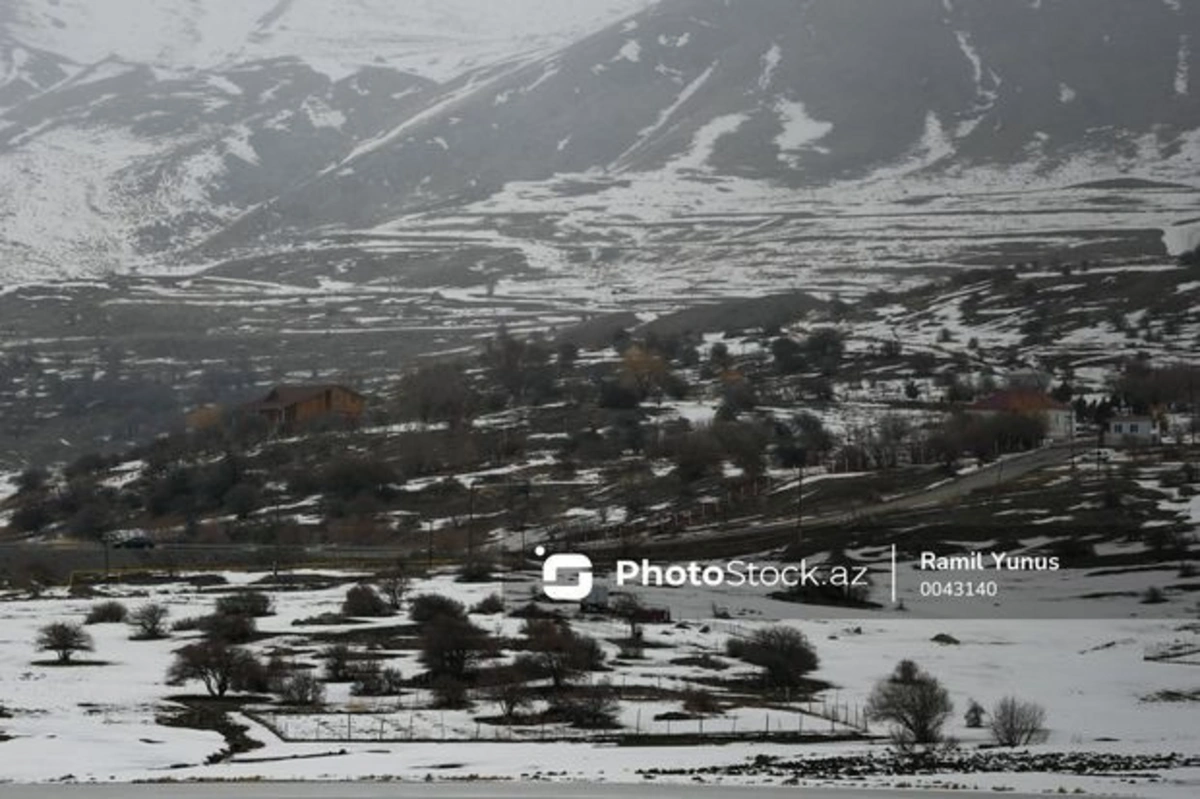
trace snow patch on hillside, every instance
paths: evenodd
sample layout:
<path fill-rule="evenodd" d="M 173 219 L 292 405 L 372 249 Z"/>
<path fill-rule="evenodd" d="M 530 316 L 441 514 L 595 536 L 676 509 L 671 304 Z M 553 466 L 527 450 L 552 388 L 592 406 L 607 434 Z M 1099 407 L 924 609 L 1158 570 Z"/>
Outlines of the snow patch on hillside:
<path fill-rule="evenodd" d="M 347 120 L 346 116 L 342 112 L 332 108 L 322 100 L 315 98 L 309 98 L 302 106 L 302 110 L 307 116 L 314 128 L 329 128 L 341 131 Z"/>
<path fill-rule="evenodd" d="M 700 129 L 694 136 L 689 151 L 683 156 L 671 162 L 671 166 L 678 169 L 688 169 L 701 170 L 705 169 L 717 142 L 723 136 L 736 132 L 749 117 L 745 114 L 731 114 L 715 118 Z"/>
<path fill-rule="evenodd" d="M 872 172 L 871 180 L 887 182 L 919 172 L 954 154 L 955 147 L 941 120 L 933 111 L 926 113 L 924 129 L 921 139 L 910 149 L 909 153 L 896 164 Z"/>
<path fill-rule="evenodd" d="M 135 67 L 129 64 L 111 60 L 101 62 L 81 71 L 68 82 L 71 87 L 80 87 L 120 77 L 135 71 Z"/>
<path fill-rule="evenodd" d="M 1184 96 L 1189 95 L 1190 67 L 1190 58 L 1191 38 L 1189 34 L 1181 34 L 1177 57 L 1177 62 L 1174 86 L 1176 94 Z"/>
<path fill-rule="evenodd" d="M 636 141 L 616 159 L 615 164 L 618 169 L 626 162 L 629 157 L 650 142 L 654 135 L 663 129 L 676 113 L 692 96 L 696 94 L 709 79 L 720 62 L 715 62 L 682 90 L 670 106 L 661 111 L 655 123 L 639 131 Z"/>
<path fill-rule="evenodd" d="M 799 161 L 798 151 L 809 149 L 820 151 L 825 150 L 815 145 L 832 131 L 833 123 L 814 119 L 808 113 L 803 102 L 780 99 L 775 106 L 775 110 L 784 128 L 774 141 L 780 151 L 779 158 L 793 166 Z"/>
<path fill-rule="evenodd" d="M 230 136 L 225 139 L 224 143 L 227 154 L 237 158 L 247 163 L 256 165 L 260 164 L 259 156 L 250 141 L 251 131 L 245 125 L 234 128 Z"/>
<path fill-rule="evenodd" d="M 160 146 L 116 129 L 97 128 L 82 130 L 50 129 L 6 157 L 4 170 L 0 170 L 0 218 L 5 219 L 4 238 L 0 240 L 0 281 L 18 280 L 24 277 L 64 276 L 69 273 L 102 273 L 120 270 L 135 260 L 130 233 L 134 195 L 120 188 L 119 173 L 158 152 Z"/>
<path fill-rule="evenodd" d="M 206 82 L 211 86 L 227 94 L 234 96 L 241 96 L 245 94 L 242 88 L 232 81 L 220 75 L 211 75 L 206 78 Z"/>
<path fill-rule="evenodd" d="M 631 39 L 626 41 L 617 55 L 613 60 L 618 61 L 623 60 L 635 63 L 640 62 L 641 47 L 637 40 Z"/>
<path fill-rule="evenodd" d="M 521 89 L 521 94 L 527 94 L 533 91 L 547 81 L 559 74 L 561 68 L 556 61 L 552 61 L 548 62 L 543 72 L 535 81 Z"/>
<path fill-rule="evenodd" d="M 1169 255 L 1176 256 L 1197 249 L 1200 245 L 1200 220 L 1170 226 L 1163 230 L 1163 241 Z"/>
<path fill-rule="evenodd" d="M 782 53 L 779 45 L 776 42 L 764 55 L 761 60 L 763 66 L 763 70 L 758 82 L 759 89 L 764 91 L 768 89 L 776 71 L 782 60 Z"/>
<path fill-rule="evenodd" d="M 4 87 L 17 81 L 25 79 L 25 71 L 30 59 L 28 51 L 21 47 L 15 47 L 6 52 L 0 50 L 0 87 Z"/>
<path fill-rule="evenodd" d="M 958 30 L 955 35 L 960 50 L 971 66 L 976 98 L 973 116 L 961 122 L 957 131 L 957 136 L 964 137 L 970 134 L 980 122 L 984 114 L 993 108 L 999 96 L 998 90 L 1001 81 L 994 71 L 986 67 L 974 44 L 971 36 L 967 31 Z"/>
<path fill-rule="evenodd" d="M 409 118 L 401 124 L 387 132 L 363 143 L 353 151 L 342 161 L 323 170 L 322 174 L 335 171 L 364 156 L 400 139 L 403 135 L 427 122 L 432 121 L 473 95 L 485 92 L 490 88 L 503 82 L 525 65 L 520 64 L 483 79 L 470 81 L 456 90 L 443 95 L 442 99 Z"/>

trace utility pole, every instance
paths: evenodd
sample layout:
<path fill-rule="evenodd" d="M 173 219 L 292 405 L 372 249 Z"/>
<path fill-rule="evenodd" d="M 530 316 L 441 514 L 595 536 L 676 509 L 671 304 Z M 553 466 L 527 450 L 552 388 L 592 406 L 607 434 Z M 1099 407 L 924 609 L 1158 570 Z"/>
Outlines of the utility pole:
<path fill-rule="evenodd" d="M 473 480 L 469 489 L 469 505 L 467 551 L 468 549 L 467 558 L 468 562 L 473 561 L 475 514 L 475 506 L 476 484 Z"/>
<path fill-rule="evenodd" d="M 522 558 L 525 558 L 526 548 L 526 530 L 528 523 L 529 508 L 531 500 L 531 484 L 529 480 L 525 480 L 522 484 L 520 490 L 524 497 L 522 509 L 520 525 L 521 539 L 521 550 Z"/>
<path fill-rule="evenodd" d="M 1200 426 L 1200 409 L 1198 409 L 1196 403 L 1195 380 L 1195 368 L 1189 370 L 1189 378 L 1188 382 L 1189 392 L 1190 418 L 1190 430 L 1191 444 L 1195 446 L 1197 433 Z"/>
<path fill-rule="evenodd" d="M 797 558 L 800 558 L 802 554 L 802 523 L 803 501 L 803 484 L 804 468 L 806 461 L 807 453 L 805 449 L 801 448 L 798 453 L 797 478 L 796 512 L 795 529 L 795 545 Z"/>
<path fill-rule="evenodd" d="M 433 565 L 433 542 L 434 532 L 433 519 L 426 520 L 428 541 L 427 548 L 427 571 L 432 573 Z"/>

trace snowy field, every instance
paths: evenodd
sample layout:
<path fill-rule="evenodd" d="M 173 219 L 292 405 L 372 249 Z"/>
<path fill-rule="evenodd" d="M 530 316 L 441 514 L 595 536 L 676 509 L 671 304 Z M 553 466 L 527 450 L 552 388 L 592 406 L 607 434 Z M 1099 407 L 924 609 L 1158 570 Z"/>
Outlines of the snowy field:
<path fill-rule="evenodd" d="M 697 797 L 716 799 L 766 799 L 796 796 L 795 788 L 678 785 L 653 784 L 649 787 L 638 785 L 580 783 L 474 782 L 407 784 L 400 790 L 392 783 L 247 783 L 192 785 L 169 785 L 10 786 L 5 795 L 13 799 L 77 799 L 126 799 L 144 796 L 178 799 L 323 799 L 371 799 L 401 795 L 415 799 L 492 799 L 542 797 L 558 799 L 593 799 L 607 797 L 634 799 L 652 794 L 659 799 L 693 799 Z M 809 799 L 857 799 L 864 796 L 879 796 L 879 791 L 850 792 L 843 788 L 823 789 L 807 788 L 804 795 Z M 931 799 L 948 795 L 946 789 L 888 791 L 890 799 Z M 1027 795 L 1007 793 L 1009 799 L 1027 799 Z"/>
<path fill-rule="evenodd" d="M 765 754 L 787 759 L 885 751 L 885 741 L 781 744 L 748 741 L 721 745 L 621 747 L 595 744 L 494 740 L 500 735 L 474 719 L 495 713 L 485 700 L 468 711 L 431 711 L 420 691 L 391 699 L 350 698 L 347 685 L 330 685 L 324 715 L 279 715 L 269 704 L 251 711 L 300 742 L 281 741 L 270 728 L 238 713 L 235 717 L 263 747 L 210 766 L 204 760 L 225 745 L 218 733 L 160 726 L 154 718 L 172 705 L 168 697 L 198 689 L 167 686 L 164 675 L 175 651 L 195 632 L 156 642 L 131 642 L 125 625 L 89 625 L 97 647 L 88 657 L 103 664 L 64 668 L 34 664 L 46 657 L 32 648 L 37 629 L 51 620 L 79 621 L 94 601 L 49 594 L 40 600 L 8 597 L 0 606 L 0 702 L 12 713 L 0 725 L 0 780 L 18 782 L 171 779 L 441 779 L 478 777 L 641 782 L 643 769 L 683 769 L 743 763 Z M 967 729 L 961 715 L 972 698 L 987 707 L 1011 694 L 1045 705 L 1049 734 L 1032 752 L 1200 756 L 1200 735 L 1194 698 L 1200 686 L 1200 657 L 1147 661 L 1146 656 L 1200 646 L 1200 625 L 1174 620 L 1121 619 L 1057 621 L 948 619 L 883 611 L 852 620 L 821 618 L 819 608 L 803 608 L 765 598 L 663 591 L 645 590 L 647 604 L 670 604 L 687 625 L 648 625 L 646 660 L 622 663 L 601 677 L 621 687 L 681 687 L 703 672 L 670 662 L 681 655 L 722 654 L 725 639 L 777 621 L 798 626 L 814 644 L 822 663 L 813 676 L 833 686 L 814 700 L 856 716 L 874 683 L 890 672 L 899 658 L 912 658 L 946 685 L 957 708 L 946 731 L 969 749 L 987 741 L 983 730 Z M 909 787 L 929 786 L 1193 798 L 1200 789 L 1200 767 L 1148 775 L 1078 776 L 1062 773 L 987 773 L 896 778 L 874 777 L 835 783 Z M 294 622 L 336 609 L 354 575 L 344 575 L 347 583 L 322 590 L 272 592 L 277 614 L 259 621 L 267 637 L 251 646 L 260 653 L 287 646 L 298 661 L 317 662 L 307 634 L 350 627 L 311 627 Z M 704 721 L 709 736 L 767 726 L 780 732 L 796 724 L 811 732 L 852 726 L 820 720 L 800 702 L 771 708 L 736 707 Z M 148 600 L 167 604 L 174 619 L 204 613 L 214 597 L 181 583 L 113 590 L 131 609 Z M 668 733 L 655 714 L 680 707 L 677 702 L 621 702 L 620 721 L 630 731 Z M 414 585 L 414 592 L 437 591 L 473 604 L 497 588 L 494 584 L 462 585 L 440 575 Z M 611 620 L 579 619 L 573 628 L 600 640 L 612 663 L 624 624 Z M 420 669 L 413 651 L 375 651 L 371 654 L 410 678 Z M 506 616 L 471 616 L 474 622 L 493 634 L 517 635 L 521 621 Z M 524 602 L 532 582 L 514 583 L 505 592 L 510 605 Z M 705 777 L 707 781 L 760 784 L 775 781 L 752 775 Z M 250 584 L 268 575 L 229 573 L 229 584 Z M 673 733 L 700 733 L 695 720 L 675 722 Z M 715 604 L 725 607 L 731 619 L 708 619 Z M 959 641 L 949 645 L 930 640 L 941 633 Z M 398 622 L 394 617 L 364 623 L 383 627 Z"/>

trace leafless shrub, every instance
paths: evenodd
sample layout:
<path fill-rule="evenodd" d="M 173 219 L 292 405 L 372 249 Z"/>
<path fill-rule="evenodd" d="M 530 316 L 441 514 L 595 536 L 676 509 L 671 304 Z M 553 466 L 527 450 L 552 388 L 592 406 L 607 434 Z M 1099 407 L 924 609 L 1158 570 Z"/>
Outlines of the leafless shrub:
<path fill-rule="evenodd" d="M 157 640 L 167 637 L 168 633 L 165 623 L 170 612 L 166 606 L 155 603 L 150 603 L 142 606 L 135 610 L 130 619 L 130 624 L 134 629 L 133 640 Z"/>
<path fill-rule="evenodd" d="M 923 671 L 911 660 L 901 660 L 893 674 L 876 684 L 868 700 L 866 709 L 869 719 L 892 722 L 892 739 L 900 748 L 907 749 L 915 745 L 930 746 L 942 740 L 942 727 L 954 709 L 948 691 L 931 675 Z"/>
<path fill-rule="evenodd" d="M 203 683 L 208 693 L 215 697 L 224 696 L 255 659 L 248 651 L 218 639 L 207 639 L 187 646 L 179 650 L 167 673 L 167 681 L 172 684 L 181 684 L 190 680 L 197 680 Z"/>
<path fill-rule="evenodd" d="M 78 624 L 62 622 L 56 622 L 43 626 L 39 631 L 36 641 L 36 645 L 39 651 L 52 651 L 57 655 L 59 664 L 68 664 L 73 653 L 81 651 L 94 651 L 94 643 L 92 637 Z"/>
<path fill-rule="evenodd" d="M 284 704 L 310 707 L 323 705 L 325 698 L 325 689 L 323 684 L 313 675 L 307 672 L 299 672 L 283 681 L 279 692 L 281 700 Z"/>
<path fill-rule="evenodd" d="M 126 621 L 128 614 L 126 606 L 116 600 L 111 600 L 95 604 L 89 610 L 84 623 L 88 625 L 108 623 L 122 623 Z"/>
<path fill-rule="evenodd" d="M 1016 697 L 1010 696 L 1002 699 L 996 704 L 991 713 L 990 729 L 994 739 L 999 745 L 1012 747 L 1025 745 L 1042 739 L 1045 735 L 1045 709 L 1036 703 L 1019 701 Z"/>

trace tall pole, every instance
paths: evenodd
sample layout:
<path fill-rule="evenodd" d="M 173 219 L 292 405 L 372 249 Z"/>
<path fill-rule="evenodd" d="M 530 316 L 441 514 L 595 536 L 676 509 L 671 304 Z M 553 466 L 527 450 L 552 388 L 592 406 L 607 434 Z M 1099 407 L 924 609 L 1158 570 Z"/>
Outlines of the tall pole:
<path fill-rule="evenodd" d="M 801 557 L 802 535 L 803 490 L 804 461 L 806 454 L 802 452 L 797 469 L 797 489 L 796 504 L 795 541 L 797 558 Z"/>
<path fill-rule="evenodd" d="M 474 482 L 472 482 L 469 491 L 469 502 L 468 535 L 467 545 L 468 553 L 467 559 L 469 563 L 473 558 L 475 507 L 475 491 L 476 487 Z"/>
<path fill-rule="evenodd" d="M 521 535 L 521 553 L 523 559 L 526 552 L 526 530 L 528 522 L 529 509 L 531 498 L 531 483 L 527 479 L 523 484 L 521 489 L 524 496 L 524 500 L 522 508 L 520 527 Z"/>
<path fill-rule="evenodd" d="M 1200 410 L 1198 410 L 1196 403 L 1195 380 L 1194 369 L 1189 371 L 1189 403 L 1191 412 L 1190 425 L 1190 430 L 1191 444 L 1195 446 L 1198 424 L 1200 421 Z"/>

